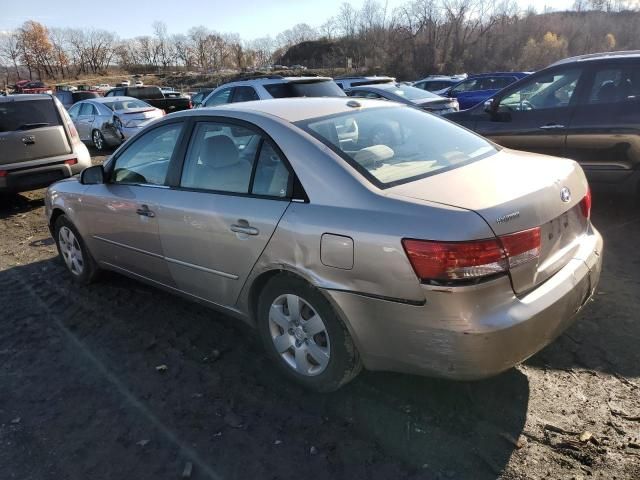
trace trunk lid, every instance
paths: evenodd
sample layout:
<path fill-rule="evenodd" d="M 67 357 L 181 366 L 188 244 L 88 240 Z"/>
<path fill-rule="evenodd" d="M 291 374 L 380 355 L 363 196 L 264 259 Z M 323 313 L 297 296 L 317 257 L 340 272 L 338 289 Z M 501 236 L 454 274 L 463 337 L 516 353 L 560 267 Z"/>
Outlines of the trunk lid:
<path fill-rule="evenodd" d="M 579 239 L 588 229 L 588 220 L 582 213 L 580 202 L 587 193 L 588 185 L 582 169 L 574 161 L 503 149 L 494 156 L 426 178 L 388 189 L 387 193 L 440 203 L 472 210 L 481 215 L 497 236 L 504 235 L 536 227 L 541 228 L 541 249 L 539 258 L 511 269 L 510 274 L 514 291 L 518 293 L 524 293 L 547 279 L 565 265 L 573 256 L 579 245 Z M 560 194 L 567 188 L 571 195 L 567 202 L 566 191 L 563 199 Z"/>
<path fill-rule="evenodd" d="M 51 97 L 24 97 L 16 96 L 18 99 L 8 99 L 0 103 L 0 165 L 10 164 L 68 154 L 72 152 L 69 142 L 56 106 Z"/>

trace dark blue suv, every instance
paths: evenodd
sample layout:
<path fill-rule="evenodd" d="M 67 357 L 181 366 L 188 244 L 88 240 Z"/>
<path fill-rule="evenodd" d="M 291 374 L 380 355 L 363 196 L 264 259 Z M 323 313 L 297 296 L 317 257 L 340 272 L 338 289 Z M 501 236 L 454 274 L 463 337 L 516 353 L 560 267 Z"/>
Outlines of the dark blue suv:
<path fill-rule="evenodd" d="M 458 101 L 460 110 L 468 109 L 491 98 L 494 94 L 513 83 L 529 75 L 531 72 L 500 72 L 498 73 L 488 73 L 473 75 L 458 83 L 442 94 L 444 96 L 457 99 Z"/>

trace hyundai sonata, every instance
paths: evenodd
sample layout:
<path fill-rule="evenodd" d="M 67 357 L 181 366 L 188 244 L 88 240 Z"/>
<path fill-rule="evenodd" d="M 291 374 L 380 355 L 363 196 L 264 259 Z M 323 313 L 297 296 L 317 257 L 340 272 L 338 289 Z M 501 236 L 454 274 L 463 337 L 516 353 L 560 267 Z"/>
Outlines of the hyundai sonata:
<path fill-rule="evenodd" d="M 80 282 L 91 282 L 101 268 L 115 271 L 219 309 L 256 326 L 268 354 L 282 372 L 306 386 L 321 391 L 337 389 L 364 368 L 434 375 L 457 379 L 475 379 L 497 374 L 533 355 L 562 332 L 593 293 L 600 277 L 602 238 L 590 222 L 591 195 L 583 171 L 574 161 L 506 150 L 457 125 L 414 108 L 383 101 L 342 98 L 297 98 L 242 103 L 175 113 L 150 125 L 120 147 L 106 163 L 85 169 L 80 177 L 51 185 L 46 196 L 46 212 L 59 252 L 72 276 Z"/>

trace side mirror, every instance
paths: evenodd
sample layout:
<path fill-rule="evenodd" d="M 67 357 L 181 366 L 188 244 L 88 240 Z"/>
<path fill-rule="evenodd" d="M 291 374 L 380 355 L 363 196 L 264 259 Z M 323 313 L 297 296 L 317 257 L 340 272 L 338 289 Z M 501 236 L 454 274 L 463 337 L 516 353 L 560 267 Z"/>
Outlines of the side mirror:
<path fill-rule="evenodd" d="M 103 184 L 105 181 L 105 173 L 103 165 L 96 165 L 87 168 L 82 171 L 80 177 L 80 183 L 84 185 Z"/>
<path fill-rule="evenodd" d="M 484 103 L 484 111 L 487 113 L 493 113 L 493 98 L 491 98 L 485 102 Z"/>

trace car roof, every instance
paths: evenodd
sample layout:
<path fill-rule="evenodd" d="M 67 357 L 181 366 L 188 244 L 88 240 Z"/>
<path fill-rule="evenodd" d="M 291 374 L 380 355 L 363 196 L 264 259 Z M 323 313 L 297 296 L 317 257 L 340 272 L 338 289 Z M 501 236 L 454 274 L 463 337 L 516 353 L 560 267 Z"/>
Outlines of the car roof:
<path fill-rule="evenodd" d="M 0 102 L 6 103 L 14 101 L 40 100 L 52 99 L 52 95 L 48 94 L 20 94 L 16 95 L 9 95 L 0 97 Z"/>
<path fill-rule="evenodd" d="M 469 75 L 466 79 L 462 79 L 461 81 L 472 79 L 482 78 L 496 76 L 526 76 L 532 73 L 530 72 L 488 72 L 485 73 Z"/>
<path fill-rule="evenodd" d="M 588 54 L 570 57 L 560 60 L 550 65 L 553 66 L 577 62 L 592 61 L 602 61 L 611 59 L 640 58 L 640 50 L 630 50 L 628 51 L 623 51 L 605 52 Z"/>
<path fill-rule="evenodd" d="M 380 76 L 375 75 L 373 76 L 346 76 L 336 77 L 336 80 L 378 80 L 385 79 L 394 80 L 394 78 L 389 76 L 384 76 L 386 75 Z"/>
<path fill-rule="evenodd" d="M 309 119 L 344 113 L 360 109 L 397 107 L 401 104 L 385 101 L 346 97 L 293 97 L 234 103 L 177 112 L 170 115 L 171 117 L 180 116 L 196 116 L 206 114 L 214 115 L 229 112 L 247 112 L 275 116 L 292 123 Z"/>

